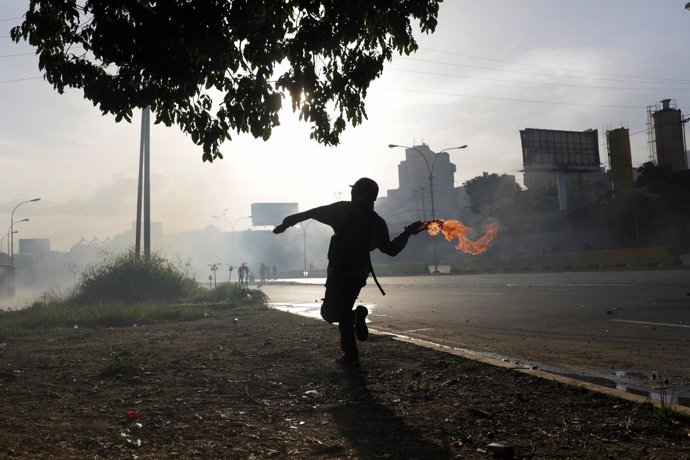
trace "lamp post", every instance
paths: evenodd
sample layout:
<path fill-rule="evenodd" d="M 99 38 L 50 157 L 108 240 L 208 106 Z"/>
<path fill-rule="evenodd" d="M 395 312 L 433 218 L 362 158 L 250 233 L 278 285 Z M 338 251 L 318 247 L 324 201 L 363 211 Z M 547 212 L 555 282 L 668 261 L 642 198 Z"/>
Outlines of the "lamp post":
<path fill-rule="evenodd" d="M 15 230 L 11 230 L 11 225 L 7 230 L 5 236 L 4 234 L 3 238 L 8 238 L 8 244 L 7 253 L 9 257 L 9 248 L 10 244 L 9 243 L 10 233 L 11 231 L 14 235 L 15 234 L 19 232 Z M 28 222 L 29 220 L 30 219 L 26 218 L 14 222 L 15 226 L 17 223 L 24 222 Z M 0 245 L 0 250 L 2 249 L 2 245 Z"/>
<path fill-rule="evenodd" d="M 420 190 L 422 201 L 421 215 L 422 220 L 426 220 L 426 210 L 425 193 L 426 187 L 422 187 L 418 190 Z"/>
<path fill-rule="evenodd" d="M 14 207 L 11 214 L 11 220 L 9 241 L 10 257 L 10 265 L 13 266 L 13 236 L 14 228 L 13 230 L 14 222 L 14 218 L 13 220 L 14 213 L 18 207 L 22 205 L 27 203 L 40 201 L 40 198 L 33 199 L 21 202 Z"/>
<path fill-rule="evenodd" d="M 9 234 L 10 231 L 8 227 L 8 230 L 6 234 L 3 234 L 2 238 L 0 240 L 0 252 L 1 254 L 4 243 L 5 238 L 8 238 L 10 233 Z M 9 262 L 9 238 L 8 240 L 7 257 Z M 13 231 L 14 234 L 18 233 L 18 231 L 14 230 L 16 231 Z"/>
<path fill-rule="evenodd" d="M 219 219 L 223 219 L 225 223 L 224 227 L 224 231 L 227 232 L 227 223 L 228 225 L 227 213 L 228 209 L 227 208 L 223 210 L 223 214 L 221 215 L 214 215 L 210 217 L 214 218 L 218 222 L 221 220 Z"/>
<path fill-rule="evenodd" d="M 235 254 L 235 242 L 234 235 L 235 229 L 234 231 L 235 226 L 240 220 L 248 218 L 252 218 L 251 214 L 250 216 L 244 216 L 239 218 L 233 222 L 231 226 L 232 254 L 232 265 L 234 266 L 236 265 Z"/>
<path fill-rule="evenodd" d="M 435 211 L 434 191 L 433 182 L 434 177 L 433 173 L 438 156 L 442 153 L 451 150 L 468 148 L 464 145 L 456 147 L 450 147 L 435 153 L 429 149 L 429 150 L 434 157 L 432 164 L 430 165 L 425 154 L 416 148 L 401 145 L 389 144 L 388 148 L 403 148 L 416 151 L 424 160 L 428 173 L 428 178 L 430 191 L 431 207 L 431 214 L 432 220 L 436 220 Z M 435 268 L 434 273 L 439 273 L 438 267 L 437 248 L 436 239 L 434 239 L 433 249 L 434 247 L 434 262 Z"/>

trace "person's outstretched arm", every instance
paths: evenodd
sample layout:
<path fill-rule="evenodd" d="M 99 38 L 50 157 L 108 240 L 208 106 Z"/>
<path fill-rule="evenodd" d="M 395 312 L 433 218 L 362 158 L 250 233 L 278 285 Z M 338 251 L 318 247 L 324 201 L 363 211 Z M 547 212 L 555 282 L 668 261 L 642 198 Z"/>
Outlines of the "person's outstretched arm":
<path fill-rule="evenodd" d="M 389 230 L 385 222 L 382 218 L 377 227 L 376 243 L 379 250 L 384 253 L 391 256 L 395 256 L 402 251 L 408 242 L 409 236 L 419 234 L 423 229 L 423 224 L 418 221 L 406 226 L 403 232 L 392 240 L 390 240 Z"/>
<path fill-rule="evenodd" d="M 314 219 L 320 222 L 331 226 L 332 227 L 342 220 L 343 212 L 343 204 L 346 202 L 339 202 L 310 209 L 303 212 L 290 215 L 284 218 L 283 222 L 274 228 L 273 233 L 278 234 L 282 233 L 288 228 L 309 219 Z"/>
<path fill-rule="evenodd" d="M 310 212 L 314 210 L 308 210 L 303 212 L 290 215 L 284 218 L 283 222 L 274 228 L 273 233 L 275 234 L 279 234 L 283 232 L 288 228 L 306 220 L 311 218 Z"/>

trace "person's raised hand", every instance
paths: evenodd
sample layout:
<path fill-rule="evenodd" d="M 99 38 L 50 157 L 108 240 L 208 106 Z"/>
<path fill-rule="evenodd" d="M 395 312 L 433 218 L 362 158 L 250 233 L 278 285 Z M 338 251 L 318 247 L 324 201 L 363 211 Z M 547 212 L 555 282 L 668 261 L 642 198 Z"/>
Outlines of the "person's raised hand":
<path fill-rule="evenodd" d="M 417 221 L 412 223 L 405 227 L 404 232 L 410 235 L 416 235 L 425 229 L 424 225 L 421 221 Z"/>
<path fill-rule="evenodd" d="M 274 234 L 279 234 L 284 232 L 289 226 L 287 225 L 284 222 L 274 228 L 273 231 Z"/>

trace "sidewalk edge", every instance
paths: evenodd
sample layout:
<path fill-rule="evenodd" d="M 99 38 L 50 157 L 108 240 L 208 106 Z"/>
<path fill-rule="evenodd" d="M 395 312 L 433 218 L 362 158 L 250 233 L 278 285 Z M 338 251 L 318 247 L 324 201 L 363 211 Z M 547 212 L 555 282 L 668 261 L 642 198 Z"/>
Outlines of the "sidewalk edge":
<path fill-rule="evenodd" d="M 475 361 L 498 367 L 509 369 L 532 376 L 565 384 L 571 386 L 585 389 L 594 392 L 638 403 L 651 403 L 656 407 L 662 409 L 666 408 L 682 414 L 690 416 L 690 407 L 667 404 L 663 405 L 660 401 L 653 400 L 647 397 L 642 396 L 576 379 L 555 374 L 542 370 L 525 368 L 518 365 L 471 353 L 455 348 L 438 344 L 430 341 L 373 329 L 369 328 L 370 333 L 389 336 L 396 340 L 451 354 Z"/>

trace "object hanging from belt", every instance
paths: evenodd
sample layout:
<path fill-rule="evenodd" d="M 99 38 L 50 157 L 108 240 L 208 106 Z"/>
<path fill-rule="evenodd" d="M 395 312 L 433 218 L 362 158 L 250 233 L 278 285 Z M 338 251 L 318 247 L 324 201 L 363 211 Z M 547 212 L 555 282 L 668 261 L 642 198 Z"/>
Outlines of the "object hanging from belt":
<path fill-rule="evenodd" d="M 381 293 L 381 294 L 385 296 L 386 294 L 382 287 L 378 281 L 376 276 L 371 262 L 371 258 L 369 256 L 369 268 L 373 278 L 377 286 Z"/>

